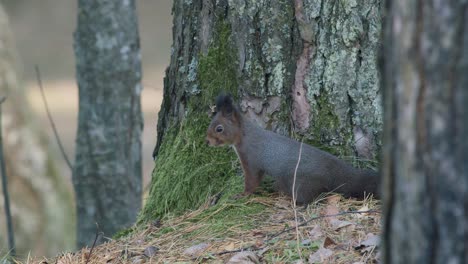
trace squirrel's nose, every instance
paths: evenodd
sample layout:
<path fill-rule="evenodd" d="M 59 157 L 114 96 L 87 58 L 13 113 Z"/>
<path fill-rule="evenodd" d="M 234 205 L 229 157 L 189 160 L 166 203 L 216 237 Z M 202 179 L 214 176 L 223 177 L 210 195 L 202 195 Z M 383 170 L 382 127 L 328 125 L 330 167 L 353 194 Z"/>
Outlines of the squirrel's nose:
<path fill-rule="evenodd" d="M 208 146 L 209 144 L 209 140 L 207 138 L 206 141 L 205 141 Z"/>

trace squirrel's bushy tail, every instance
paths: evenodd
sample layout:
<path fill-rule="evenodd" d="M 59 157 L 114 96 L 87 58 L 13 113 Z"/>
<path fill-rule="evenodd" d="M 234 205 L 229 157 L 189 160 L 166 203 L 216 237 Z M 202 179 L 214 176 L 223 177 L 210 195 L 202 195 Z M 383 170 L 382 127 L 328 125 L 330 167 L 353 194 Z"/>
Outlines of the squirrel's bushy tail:
<path fill-rule="evenodd" d="M 348 182 L 348 186 L 343 186 L 339 192 L 343 194 L 344 196 L 348 197 L 352 197 L 362 199 L 369 195 L 369 194 L 373 194 L 374 198 L 380 199 L 380 175 L 378 172 L 371 170 L 364 170 L 356 169 L 351 182 Z"/>

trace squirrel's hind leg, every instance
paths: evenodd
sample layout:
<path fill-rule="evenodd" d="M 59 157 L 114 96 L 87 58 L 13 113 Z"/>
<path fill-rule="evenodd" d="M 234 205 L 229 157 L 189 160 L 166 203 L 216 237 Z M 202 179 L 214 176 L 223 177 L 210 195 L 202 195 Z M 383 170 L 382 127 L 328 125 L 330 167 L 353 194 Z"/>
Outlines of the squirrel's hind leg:
<path fill-rule="evenodd" d="M 250 170 L 252 169 L 246 170 L 244 168 L 244 192 L 240 194 L 235 195 L 234 198 L 236 199 L 251 195 L 260 184 L 263 178 L 264 174 L 264 172 L 259 170 Z"/>

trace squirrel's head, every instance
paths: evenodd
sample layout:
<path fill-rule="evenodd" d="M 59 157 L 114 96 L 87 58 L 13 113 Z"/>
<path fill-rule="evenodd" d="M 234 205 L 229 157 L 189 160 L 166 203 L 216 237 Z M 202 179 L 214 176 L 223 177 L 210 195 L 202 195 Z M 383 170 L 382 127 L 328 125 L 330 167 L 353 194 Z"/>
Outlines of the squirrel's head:
<path fill-rule="evenodd" d="M 239 111 L 233 104 L 231 95 L 226 95 L 222 94 L 217 97 L 216 102 L 216 110 L 213 114 L 213 117 L 207 131 L 207 143 L 211 146 L 233 145 L 240 142 L 241 134 L 241 116 Z"/>

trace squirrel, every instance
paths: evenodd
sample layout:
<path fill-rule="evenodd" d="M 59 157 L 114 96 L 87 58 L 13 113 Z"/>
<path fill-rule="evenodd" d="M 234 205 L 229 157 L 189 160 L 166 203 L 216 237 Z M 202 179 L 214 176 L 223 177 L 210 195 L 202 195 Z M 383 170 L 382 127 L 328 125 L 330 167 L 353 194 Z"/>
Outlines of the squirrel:
<path fill-rule="evenodd" d="M 245 178 L 244 192 L 239 196 L 246 196 L 252 194 L 259 185 L 264 175 L 269 175 L 273 178 L 276 189 L 292 197 L 293 178 L 297 167 L 295 188 L 296 202 L 302 204 L 310 203 L 322 193 L 327 192 L 339 193 L 346 197 L 363 198 L 368 194 L 373 194 L 375 198 L 379 198 L 379 178 L 378 173 L 372 170 L 361 170 L 351 166 L 331 154 L 311 146 L 262 128 L 244 116 L 234 104 L 231 95 L 220 94 L 216 100 L 216 112 L 213 112 L 213 117 L 207 131 L 207 144 L 211 146 L 218 146 L 229 145 L 233 147 L 240 161 Z M 299 161 L 299 154 L 302 143 L 302 149 Z"/>

